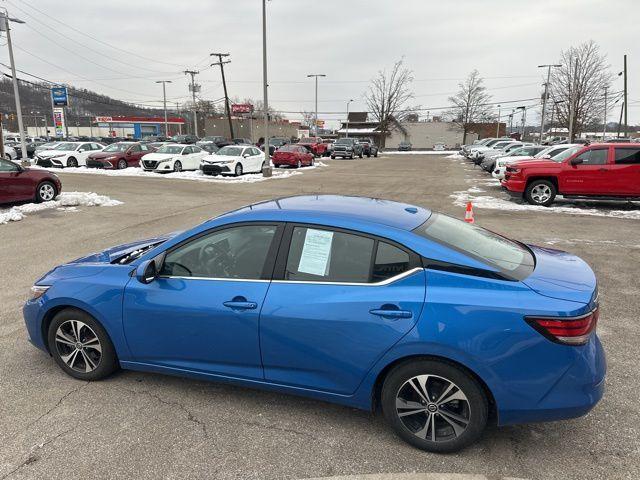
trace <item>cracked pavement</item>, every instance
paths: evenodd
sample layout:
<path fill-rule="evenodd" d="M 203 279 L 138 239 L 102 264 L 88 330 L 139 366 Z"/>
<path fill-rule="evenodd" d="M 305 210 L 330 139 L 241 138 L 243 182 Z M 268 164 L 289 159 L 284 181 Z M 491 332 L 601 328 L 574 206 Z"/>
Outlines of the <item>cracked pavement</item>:
<path fill-rule="evenodd" d="M 189 227 L 232 208 L 273 197 L 302 193 L 338 193 L 377 196 L 428 206 L 461 218 L 465 213 L 448 197 L 452 192 L 466 189 L 476 181 L 486 190 L 485 175 L 444 156 L 410 155 L 349 161 L 322 160 L 330 165 L 283 180 L 271 180 L 253 184 L 211 184 L 188 181 L 60 173 L 66 191 L 95 191 L 126 203 L 112 208 L 79 208 L 77 212 L 47 211 L 30 215 L 21 222 L 0 226 L 0 394 L 0 479 L 63 478 L 139 478 L 291 479 L 357 475 L 362 479 L 461 479 L 457 474 L 475 474 L 479 478 L 591 478 L 614 479 L 640 478 L 640 432 L 635 420 L 640 414 L 636 384 L 640 383 L 640 366 L 637 361 L 640 242 L 640 221 L 601 217 L 475 209 L 476 221 L 483 226 L 528 242 L 572 251 L 589 262 L 599 276 L 602 313 L 598 328 L 608 356 L 609 369 L 605 399 L 585 418 L 562 422 L 489 429 L 479 444 L 454 455 L 432 455 L 414 449 L 396 438 L 378 415 L 303 398 L 181 378 L 136 372 L 120 372 L 102 382 L 83 383 L 66 376 L 47 355 L 28 344 L 20 309 L 31 285 L 43 273 L 58 264 L 113 245 Z M 423 475 L 365 477 L 377 473 L 419 473 Z"/>

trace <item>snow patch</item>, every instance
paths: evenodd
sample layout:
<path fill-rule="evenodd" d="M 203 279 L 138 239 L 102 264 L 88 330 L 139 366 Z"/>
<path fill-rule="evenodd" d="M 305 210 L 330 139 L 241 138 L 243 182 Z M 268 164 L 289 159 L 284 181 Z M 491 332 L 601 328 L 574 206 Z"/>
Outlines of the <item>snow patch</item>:
<path fill-rule="evenodd" d="M 53 209 L 71 212 L 78 212 L 76 207 L 81 206 L 93 207 L 91 206 L 102 206 L 107 207 L 121 205 L 122 202 L 103 195 L 99 195 L 92 192 L 62 192 L 55 200 L 41 203 L 29 203 L 13 207 L 7 210 L 0 210 L 0 225 L 22 220 L 27 214 L 36 213 L 44 210 Z"/>
<path fill-rule="evenodd" d="M 220 183 L 254 183 L 272 179 L 281 179 L 288 178 L 294 175 L 298 175 L 306 171 L 328 166 L 328 165 L 322 162 L 316 162 L 314 166 L 304 167 L 300 169 L 279 169 L 273 168 L 272 177 L 265 177 L 260 173 L 255 173 L 245 174 L 239 177 L 230 177 L 204 175 L 201 170 L 164 173 L 148 172 L 139 167 L 131 167 L 124 169 L 111 170 L 80 167 L 67 167 L 62 170 L 63 173 L 99 175 L 122 177 L 140 177 L 187 180 Z M 41 167 L 30 167 L 33 168 L 43 168 Z"/>
<path fill-rule="evenodd" d="M 484 195 L 478 196 L 474 195 L 476 187 L 473 187 L 468 190 L 455 192 L 449 197 L 453 199 L 454 206 L 465 207 L 468 201 L 472 202 L 474 208 L 499 210 L 508 211 L 533 211 L 538 212 L 609 217 L 640 220 L 640 204 L 636 203 L 631 203 L 628 210 L 602 208 L 601 206 L 588 206 L 584 204 L 579 205 L 566 203 L 564 206 L 552 206 L 548 207 L 536 206 L 524 203 L 517 203 L 511 200 Z"/>

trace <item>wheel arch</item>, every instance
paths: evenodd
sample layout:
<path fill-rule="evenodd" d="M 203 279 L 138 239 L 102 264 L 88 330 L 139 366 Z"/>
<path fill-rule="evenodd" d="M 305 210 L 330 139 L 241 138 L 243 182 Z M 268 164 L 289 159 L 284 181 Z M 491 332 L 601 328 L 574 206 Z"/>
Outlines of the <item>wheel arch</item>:
<path fill-rule="evenodd" d="M 90 309 L 84 308 L 81 306 L 75 305 L 71 303 L 63 303 L 51 307 L 50 309 L 45 312 L 42 318 L 41 325 L 40 325 L 43 344 L 50 355 L 51 353 L 48 336 L 48 331 L 52 321 L 55 316 L 62 311 L 67 310 L 78 310 L 92 317 L 104 330 L 110 338 L 113 344 L 113 338 L 104 322 L 100 319 L 99 315 L 94 314 Z"/>
<path fill-rule="evenodd" d="M 413 354 L 397 358 L 388 364 L 378 373 L 371 392 L 371 410 L 376 413 L 381 403 L 382 387 L 387 376 L 391 370 L 398 366 L 418 360 L 431 360 L 449 364 L 464 371 L 478 382 L 486 396 L 489 409 L 489 419 L 495 422 L 497 419 L 497 404 L 492 391 L 482 377 L 473 370 L 460 362 L 444 356 L 429 354 Z"/>
<path fill-rule="evenodd" d="M 531 183 L 536 180 L 544 180 L 549 181 L 555 186 L 557 194 L 558 192 L 559 194 L 558 189 L 559 186 L 557 177 L 552 175 L 535 175 L 535 174 L 527 178 L 526 187 L 524 188 L 528 188 Z"/>

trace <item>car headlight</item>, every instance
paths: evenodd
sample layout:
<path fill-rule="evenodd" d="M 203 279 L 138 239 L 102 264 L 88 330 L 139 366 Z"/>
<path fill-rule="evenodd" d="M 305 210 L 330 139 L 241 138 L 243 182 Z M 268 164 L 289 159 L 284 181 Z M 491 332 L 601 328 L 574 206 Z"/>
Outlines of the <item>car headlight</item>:
<path fill-rule="evenodd" d="M 30 291 L 29 300 L 32 301 L 36 300 L 44 295 L 46 292 L 50 287 L 50 286 L 39 285 L 35 285 L 31 287 Z"/>
<path fill-rule="evenodd" d="M 52 155 L 48 157 L 50 158 L 60 158 L 65 156 L 67 154 L 55 154 L 57 155 Z"/>

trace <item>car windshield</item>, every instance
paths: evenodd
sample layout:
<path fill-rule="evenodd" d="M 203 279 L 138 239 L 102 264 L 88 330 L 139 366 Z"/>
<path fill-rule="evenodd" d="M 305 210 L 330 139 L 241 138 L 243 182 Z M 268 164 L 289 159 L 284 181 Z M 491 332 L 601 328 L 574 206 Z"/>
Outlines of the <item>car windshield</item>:
<path fill-rule="evenodd" d="M 336 140 L 335 144 L 350 144 L 354 143 L 354 139 L 342 138 L 337 140 Z"/>
<path fill-rule="evenodd" d="M 56 150 L 68 151 L 72 151 L 76 149 L 77 148 L 77 144 L 73 143 L 68 143 L 64 142 L 66 143 L 62 143 L 55 147 L 53 148 Z"/>
<path fill-rule="evenodd" d="M 106 147 L 103 151 L 106 152 L 126 152 L 131 145 L 132 144 L 119 143 L 115 143 Z"/>
<path fill-rule="evenodd" d="M 509 152 L 507 156 L 518 156 L 527 155 L 530 147 L 520 147 Z"/>
<path fill-rule="evenodd" d="M 270 145 L 282 145 L 286 142 L 282 139 L 274 138 L 271 138 L 269 141 Z"/>
<path fill-rule="evenodd" d="M 535 259 L 531 251 L 522 245 L 495 233 L 477 226 L 440 214 L 433 214 L 424 224 L 414 230 L 414 233 L 456 250 L 484 263 L 496 269 L 507 278 L 514 280 L 521 280 L 527 277 L 535 267 Z"/>
<path fill-rule="evenodd" d="M 223 137 L 215 136 L 206 136 L 208 137 L 204 137 L 199 141 L 217 141 L 221 139 Z"/>
<path fill-rule="evenodd" d="M 302 144 L 312 144 L 316 143 L 316 139 L 312 137 L 306 137 L 308 138 L 303 138 L 297 143 Z"/>
<path fill-rule="evenodd" d="M 581 145 L 580 146 L 576 146 L 569 148 L 566 150 L 550 158 L 555 162 L 559 163 L 570 157 L 585 147 Z"/>
<path fill-rule="evenodd" d="M 297 151 L 297 147 L 293 145 L 286 145 L 277 150 L 279 151 L 277 152 L 295 152 Z"/>
<path fill-rule="evenodd" d="M 222 148 L 215 154 L 219 155 L 226 156 L 240 156 L 242 153 L 243 148 L 242 147 L 230 146 L 226 146 Z"/>
<path fill-rule="evenodd" d="M 157 150 L 156 153 L 167 154 L 180 154 L 182 151 L 184 147 L 176 145 L 164 145 Z"/>

